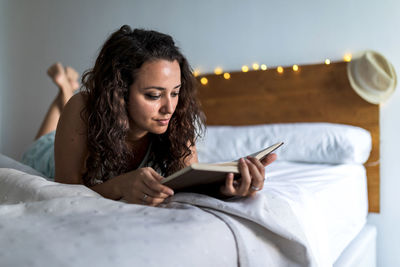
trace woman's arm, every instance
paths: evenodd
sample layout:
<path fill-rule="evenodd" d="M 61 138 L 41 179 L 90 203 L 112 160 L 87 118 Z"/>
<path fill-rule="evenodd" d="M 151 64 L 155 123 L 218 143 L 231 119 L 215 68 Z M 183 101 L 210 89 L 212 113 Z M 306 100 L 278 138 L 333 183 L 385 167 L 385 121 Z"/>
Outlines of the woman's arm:
<path fill-rule="evenodd" d="M 87 141 L 86 125 L 80 115 L 81 111 L 85 105 L 85 99 L 81 92 L 71 98 L 64 108 L 57 126 L 54 148 L 55 158 L 55 181 L 57 182 L 71 184 L 83 184 L 82 176 L 85 171 L 84 163 L 87 155 L 87 146 L 86 139 Z"/>
<path fill-rule="evenodd" d="M 78 93 L 72 97 L 65 107 L 59 121 L 56 132 L 55 143 L 55 181 L 57 182 L 69 184 L 83 184 L 82 176 L 85 172 L 85 163 L 88 151 L 87 150 L 87 131 L 86 124 L 81 117 L 81 110 L 85 107 L 86 99 L 82 93 Z M 122 195 L 119 189 L 119 185 L 121 178 L 116 179 L 111 179 L 101 184 L 92 187 L 90 188 L 105 197 L 116 200 L 121 199 Z"/>
<path fill-rule="evenodd" d="M 86 100 L 83 94 L 79 93 L 72 97 L 64 109 L 59 121 L 56 132 L 55 145 L 55 182 L 71 184 L 83 184 L 82 176 L 86 172 L 85 163 L 88 153 L 87 146 L 87 134 L 86 123 L 81 117 L 80 113 L 85 106 Z M 110 179 L 100 184 L 89 187 L 104 197 L 111 199 L 116 200 L 123 198 L 128 202 L 133 203 L 143 203 L 145 193 L 146 195 L 145 204 L 156 205 L 164 201 L 166 197 L 172 195 L 173 191 L 160 183 L 163 178 L 151 168 L 140 168 L 140 169 L 126 173 Z"/>

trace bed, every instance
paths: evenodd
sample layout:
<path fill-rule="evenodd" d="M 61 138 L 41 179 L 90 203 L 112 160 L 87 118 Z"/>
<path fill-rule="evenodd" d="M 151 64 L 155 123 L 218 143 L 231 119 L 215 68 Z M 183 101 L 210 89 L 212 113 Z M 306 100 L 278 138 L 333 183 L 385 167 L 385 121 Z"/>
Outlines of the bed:
<path fill-rule="evenodd" d="M 360 100 L 350 89 L 345 73 L 345 63 L 335 63 L 330 66 L 319 65 L 305 66 L 295 73 L 286 68 L 283 74 L 278 74 L 273 70 L 231 74 L 231 79 L 225 80 L 219 75 L 207 75 L 208 84 L 200 88 L 199 95 L 209 126 L 205 138 L 198 141 L 199 159 L 205 162 L 225 161 L 242 156 L 276 141 L 285 141 L 285 146 L 277 152 L 279 160 L 267 167 L 265 187 L 255 198 L 234 198 L 223 201 L 199 194 L 179 193 L 157 208 L 108 200 L 82 185 L 64 185 L 50 181 L 34 170 L 3 155 L 0 156 L 0 266 L 160 266 L 375 266 L 376 228 L 365 224 L 368 211 L 379 212 L 379 119 L 379 109 Z M 348 121 L 350 116 L 339 115 L 339 110 L 368 119 L 366 123 L 351 116 L 353 121 Z M 329 104 L 322 104 L 324 98 Z"/>

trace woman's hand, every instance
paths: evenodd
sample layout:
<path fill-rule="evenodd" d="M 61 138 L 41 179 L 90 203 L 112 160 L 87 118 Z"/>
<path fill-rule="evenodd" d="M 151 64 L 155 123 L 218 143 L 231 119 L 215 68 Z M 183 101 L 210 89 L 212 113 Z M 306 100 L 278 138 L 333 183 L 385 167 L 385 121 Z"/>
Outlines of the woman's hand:
<path fill-rule="evenodd" d="M 234 180 L 234 173 L 229 173 L 226 178 L 225 184 L 221 187 L 220 191 L 223 195 L 230 196 L 254 196 L 256 192 L 262 190 L 264 183 L 265 171 L 265 167 L 271 163 L 276 160 L 276 154 L 269 154 L 264 160 L 260 161 L 253 157 L 241 158 L 239 161 L 239 169 L 241 176 L 241 178 L 237 180 Z"/>
<path fill-rule="evenodd" d="M 121 176 L 122 180 L 120 184 L 120 191 L 123 199 L 129 203 L 142 204 L 153 206 L 156 206 L 163 202 L 166 198 L 174 194 L 173 190 L 168 187 L 161 184 L 160 181 L 164 178 L 156 172 L 153 168 L 149 167 L 144 167 L 136 170 L 125 174 L 126 175 Z"/>

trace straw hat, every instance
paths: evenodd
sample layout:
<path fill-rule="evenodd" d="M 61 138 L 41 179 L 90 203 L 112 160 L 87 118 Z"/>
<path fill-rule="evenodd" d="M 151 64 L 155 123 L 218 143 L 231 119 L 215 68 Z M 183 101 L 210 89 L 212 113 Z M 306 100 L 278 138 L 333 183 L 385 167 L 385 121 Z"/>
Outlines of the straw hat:
<path fill-rule="evenodd" d="M 396 87 L 397 79 L 394 68 L 390 62 L 382 55 L 374 51 L 368 50 L 370 51 L 365 51 L 355 56 L 347 66 L 347 72 L 350 83 L 352 87 L 362 98 L 371 103 L 375 104 L 379 104 L 387 100 L 393 93 Z"/>

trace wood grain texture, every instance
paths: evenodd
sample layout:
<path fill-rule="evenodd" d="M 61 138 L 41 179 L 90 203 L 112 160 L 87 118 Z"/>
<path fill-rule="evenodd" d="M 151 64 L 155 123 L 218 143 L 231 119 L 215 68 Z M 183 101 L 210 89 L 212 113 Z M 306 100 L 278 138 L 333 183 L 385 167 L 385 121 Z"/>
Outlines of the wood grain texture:
<path fill-rule="evenodd" d="M 229 80 L 224 79 L 222 75 L 211 74 L 202 76 L 208 78 L 208 84 L 199 86 L 199 98 L 206 116 L 208 125 L 249 125 L 269 123 L 310 122 L 327 122 L 348 124 L 358 126 L 370 130 L 372 137 L 373 147 L 369 160 L 365 165 L 367 170 L 369 207 L 369 212 L 379 212 L 380 204 L 379 194 L 380 190 L 379 163 L 379 106 L 368 103 L 358 96 L 351 87 L 347 77 L 347 62 L 339 62 L 328 65 L 322 64 L 301 66 L 299 71 L 295 72 L 290 68 L 284 68 L 284 72 L 280 74 L 274 69 L 264 71 L 234 72 Z"/>

